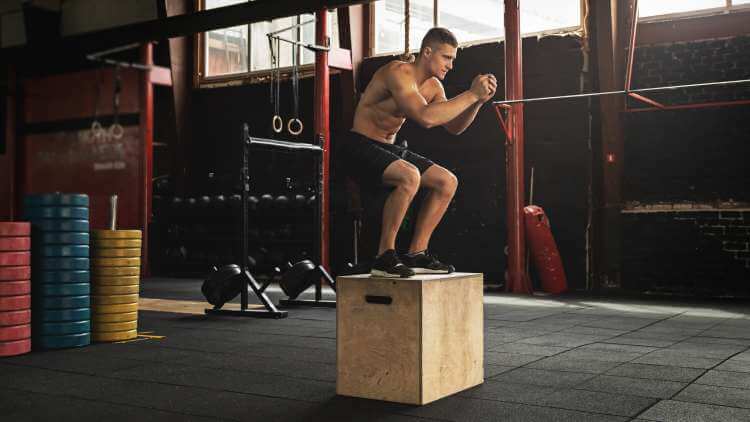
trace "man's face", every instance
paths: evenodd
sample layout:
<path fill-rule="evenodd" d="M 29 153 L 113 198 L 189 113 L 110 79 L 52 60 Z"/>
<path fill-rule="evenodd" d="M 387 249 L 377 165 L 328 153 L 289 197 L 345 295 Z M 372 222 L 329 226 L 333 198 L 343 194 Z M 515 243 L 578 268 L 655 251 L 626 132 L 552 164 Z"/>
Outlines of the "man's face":
<path fill-rule="evenodd" d="M 439 44 L 425 51 L 427 60 L 428 67 L 430 70 L 433 76 L 437 77 L 441 80 L 443 80 L 448 72 L 453 68 L 453 61 L 455 60 L 457 52 L 457 48 L 449 44 Z"/>

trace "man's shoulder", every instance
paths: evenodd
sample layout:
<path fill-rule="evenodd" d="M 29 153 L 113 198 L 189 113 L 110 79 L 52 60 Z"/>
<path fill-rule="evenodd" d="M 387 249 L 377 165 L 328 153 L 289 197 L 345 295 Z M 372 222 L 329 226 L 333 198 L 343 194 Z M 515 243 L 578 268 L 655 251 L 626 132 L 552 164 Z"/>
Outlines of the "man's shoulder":
<path fill-rule="evenodd" d="M 384 77 L 404 77 L 413 76 L 414 72 L 413 67 L 409 63 L 398 60 L 394 60 L 387 63 L 380 69 Z"/>

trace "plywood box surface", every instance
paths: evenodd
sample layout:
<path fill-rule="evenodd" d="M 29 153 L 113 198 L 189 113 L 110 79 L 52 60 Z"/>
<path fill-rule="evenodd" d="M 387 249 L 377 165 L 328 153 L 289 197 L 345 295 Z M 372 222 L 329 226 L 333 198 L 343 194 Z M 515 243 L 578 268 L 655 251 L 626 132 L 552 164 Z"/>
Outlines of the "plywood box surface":
<path fill-rule="evenodd" d="M 483 383 L 483 275 L 474 273 L 455 273 L 448 275 L 419 275 L 406 279 L 373 278 L 368 275 L 345 276 L 337 278 L 337 393 L 342 395 L 413 404 L 424 404 Z"/>

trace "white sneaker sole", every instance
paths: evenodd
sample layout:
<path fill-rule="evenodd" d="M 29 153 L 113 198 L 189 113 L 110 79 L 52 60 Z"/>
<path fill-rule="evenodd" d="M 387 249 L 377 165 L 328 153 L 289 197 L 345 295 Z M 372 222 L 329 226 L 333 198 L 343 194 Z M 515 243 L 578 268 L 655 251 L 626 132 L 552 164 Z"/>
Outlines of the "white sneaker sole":
<path fill-rule="evenodd" d="M 415 267 L 411 267 L 411 268 L 415 273 L 416 274 L 450 274 L 451 272 L 447 270 L 436 270 L 425 268 Z"/>
<path fill-rule="evenodd" d="M 371 276 L 386 278 L 408 278 L 408 276 L 406 277 L 402 277 L 401 275 L 388 273 L 384 271 L 378 270 L 373 269 L 372 271 L 371 269 Z"/>

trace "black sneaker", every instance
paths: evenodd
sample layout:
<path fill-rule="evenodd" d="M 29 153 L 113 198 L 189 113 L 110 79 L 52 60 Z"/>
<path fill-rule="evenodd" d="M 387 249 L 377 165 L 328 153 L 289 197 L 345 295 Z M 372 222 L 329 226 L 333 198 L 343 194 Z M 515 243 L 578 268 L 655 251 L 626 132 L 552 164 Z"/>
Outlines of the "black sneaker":
<path fill-rule="evenodd" d="M 427 251 L 412 256 L 408 255 L 402 255 L 402 261 L 413 270 L 417 274 L 449 274 L 455 272 L 455 268 L 451 265 L 440 262 L 436 256 L 432 255 Z"/>
<path fill-rule="evenodd" d="M 407 278 L 412 276 L 416 273 L 412 269 L 402 263 L 395 251 L 391 249 L 386 251 L 381 255 L 376 258 L 372 266 L 371 272 L 371 276 L 395 278 L 393 277 Z"/>

